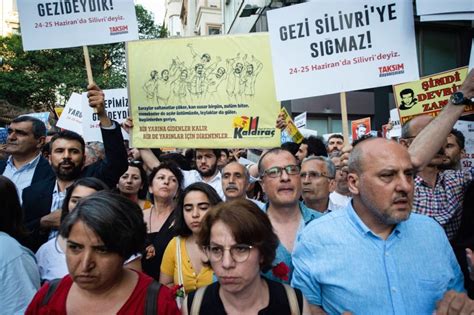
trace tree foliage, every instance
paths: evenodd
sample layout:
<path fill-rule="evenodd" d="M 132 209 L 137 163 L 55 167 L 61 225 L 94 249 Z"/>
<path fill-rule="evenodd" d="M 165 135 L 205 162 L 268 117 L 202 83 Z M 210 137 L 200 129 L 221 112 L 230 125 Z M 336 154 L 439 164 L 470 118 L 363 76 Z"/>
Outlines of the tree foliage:
<path fill-rule="evenodd" d="M 87 84 L 87 79 L 82 47 L 74 48 L 33 51 L 23 52 L 20 34 L 6 37 L 0 37 L 0 55 L 3 63 L 0 67 L 0 98 L 5 100 L 14 105 L 40 110 L 51 109 L 57 102 L 64 104 L 72 92 L 83 92 Z M 126 87 L 125 54 L 124 43 L 103 45 L 89 46 L 89 51 L 94 81 L 104 89 Z M 152 14 L 140 5 L 136 5 L 136 11 L 139 28 L 139 37 L 148 39 L 161 37 L 163 31 L 159 26 L 155 25 Z"/>

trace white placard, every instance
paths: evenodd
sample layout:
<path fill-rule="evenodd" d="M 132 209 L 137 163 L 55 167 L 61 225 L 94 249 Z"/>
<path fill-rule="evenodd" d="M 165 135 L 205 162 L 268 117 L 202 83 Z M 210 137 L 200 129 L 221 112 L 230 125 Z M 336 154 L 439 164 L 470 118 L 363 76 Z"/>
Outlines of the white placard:
<path fill-rule="evenodd" d="M 470 13 L 452 13 L 442 14 L 422 15 L 420 17 L 420 21 L 422 22 L 437 21 L 445 21 L 466 20 L 474 20 L 474 12 Z"/>
<path fill-rule="evenodd" d="M 61 128 L 68 130 L 73 131 L 83 136 L 84 132 L 82 122 L 82 98 L 81 94 L 76 93 L 72 93 L 56 125 Z"/>
<path fill-rule="evenodd" d="M 129 41 L 138 39 L 138 27 L 133 0 L 18 0 L 18 7 L 24 51 L 33 50 L 73 47 Z"/>
<path fill-rule="evenodd" d="M 444 0 L 416 0 L 416 11 L 417 15 L 422 15 L 435 14 L 457 12 L 474 12 L 474 0 L 448 0 L 450 1 Z"/>
<path fill-rule="evenodd" d="M 124 89 L 117 89 L 103 90 L 105 99 L 105 108 L 110 119 L 115 121 L 121 124 L 129 116 L 128 97 L 127 89 L 123 88 Z M 99 120 L 96 113 L 93 110 L 88 104 L 87 93 L 82 93 L 82 101 L 83 123 L 84 132 L 83 136 L 86 142 L 95 141 L 102 141 L 102 136 L 100 131 Z M 128 140 L 129 136 L 122 128 L 122 132 L 124 139 Z"/>
<path fill-rule="evenodd" d="M 389 85 L 397 83 L 419 80 L 412 4 L 411 0 L 390 1 L 384 0 L 370 0 L 362 2 L 350 0 L 319 0 L 286 7 L 267 12 L 270 35 L 277 96 L 277 100 L 286 100 Z"/>
<path fill-rule="evenodd" d="M 390 120 L 392 124 L 392 128 L 389 132 L 389 138 L 393 138 L 395 137 L 397 138 L 401 137 L 401 129 L 400 118 L 399 113 L 397 108 L 390 110 Z"/>
<path fill-rule="evenodd" d="M 465 138 L 465 154 L 461 160 L 461 164 L 464 169 L 468 169 L 474 167 L 474 122 L 468 121 L 457 121 L 454 128 L 462 132 Z"/>
<path fill-rule="evenodd" d="M 300 114 L 296 116 L 295 115 L 294 122 L 297 128 L 305 128 L 307 123 L 307 112 L 304 112 Z"/>

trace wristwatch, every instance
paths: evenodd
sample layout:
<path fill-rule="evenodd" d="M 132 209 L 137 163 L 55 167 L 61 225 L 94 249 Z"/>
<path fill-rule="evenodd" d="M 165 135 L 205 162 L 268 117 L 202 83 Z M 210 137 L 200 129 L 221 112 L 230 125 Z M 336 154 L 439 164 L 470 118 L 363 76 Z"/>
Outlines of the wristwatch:
<path fill-rule="evenodd" d="M 453 93 L 450 98 L 451 103 L 454 105 L 467 105 L 471 104 L 471 100 L 469 98 L 465 97 L 463 93 L 459 91 L 454 93 Z"/>

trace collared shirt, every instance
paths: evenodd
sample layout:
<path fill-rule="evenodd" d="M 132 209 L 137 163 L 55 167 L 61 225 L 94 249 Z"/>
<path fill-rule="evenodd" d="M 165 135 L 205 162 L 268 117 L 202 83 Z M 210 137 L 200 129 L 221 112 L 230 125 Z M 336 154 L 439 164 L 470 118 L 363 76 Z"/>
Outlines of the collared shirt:
<path fill-rule="evenodd" d="M 271 270 L 262 274 L 267 278 L 276 281 L 289 284 L 294 270 L 291 254 L 283 245 L 280 241 L 279 243 L 276 252 L 275 258 L 271 266 L 275 266 L 281 262 L 285 263 L 289 267 L 288 280 L 286 281 L 274 276 Z M 312 221 L 324 215 L 319 212 L 307 207 L 303 202 L 299 202 L 299 206 L 301 213 L 301 219 L 299 227 L 297 231 L 297 236 L 301 233 L 306 226 Z M 266 213 L 270 204 L 268 203 L 261 209 Z"/>
<path fill-rule="evenodd" d="M 473 179 L 474 175 L 474 168 L 460 171 L 449 170 L 443 171 L 438 173 L 436 183 L 434 188 L 427 185 L 420 176 L 416 176 L 415 181 L 415 191 L 413 205 L 413 212 L 429 216 L 433 218 L 444 228 L 449 239 L 453 239 L 456 235 L 461 223 L 462 209 L 462 205 L 464 198 L 464 194 L 469 184 Z"/>
<path fill-rule="evenodd" d="M 205 181 L 197 170 L 191 170 L 187 171 L 185 170 L 181 170 L 182 173 L 184 178 L 184 187 L 186 187 L 196 182 L 203 182 L 208 184 L 213 187 L 221 198 L 223 200 L 225 200 L 225 196 L 222 187 L 222 177 L 220 172 L 216 172 L 218 173 L 209 181 Z"/>
<path fill-rule="evenodd" d="M 432 314 L 435 308 L 436 301 L 441 299 L 446 290 L 463 291 L 463 277 L 448 240 L 442 228 L 432 218 L 412 213 L 409 219 L 396 225 L 391 234 L 384 240 L 371 231 L 363 222 L 350 204 L 345 209 L 333 212 L 311 223 L 300 234 L 293 254 L 294 272 L 291 286 L 301 289 L 310 304 L 322 306 L 328 314 L 341 314 L 344 310 L 357 314 Z"/>
<path fill-rule="evenodd" d="M 350 201 L 351 201 L 351 198 L 352 197 L 343 195 L 335 191 L 331 193 L 330 193 L 329 197 L 331 202 L 339 208 L 345 208 Z"/>
<path fill-rule="evenodd" d="M 52 202 L 50 212 L 57 211 L 57 209 L 61 208 L 66 195 L 66 190 L 62 191 L 63 192 L 59 191 L 59 189 L 58 182 L 56 181 L 53 192 L 52 193 Z M 50 233 L 48 238 L 49 240 L 57 236 L 58 232 L 58 231 L 54 229 Z"/>
<path fill-rule="evenodd" d="M 40 159 L 40 153 L 35 158 L 18 169 L 16 168 L 14 164 L 11 156 L 8 158 L 5 169 L 3 175 L 11 180 L 16 186 L 19 198 L 22 204 L 22 195 L 23 189 L 31 185 L 32 178 L 33 178 L 36 167 Z"/>

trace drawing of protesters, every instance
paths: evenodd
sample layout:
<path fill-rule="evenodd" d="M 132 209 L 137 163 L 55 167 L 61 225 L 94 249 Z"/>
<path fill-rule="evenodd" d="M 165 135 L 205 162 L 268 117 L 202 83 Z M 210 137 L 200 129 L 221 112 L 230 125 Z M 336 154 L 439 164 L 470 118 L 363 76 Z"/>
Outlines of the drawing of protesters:
<path fill-rule="evenodd" d="M 246 71 L 241 78 L 240 85 L 241 83 L 241 89 L 245 95 L 250 96 L 254 96 L 255 94 L 255 88 L 256 78 L 262 69 L 263 68 L 263 64 L 252 55 L 251 62 L 246 64 Z"/>
<path fill-rule="evenodd" d="M 143 88 L 146 93 L 147 100 L 148 99 L 154 99 L 157 85 L 158 79 L 158 71 L 154 70 L 153 69 L 150 73 L 150 79 L 147 81 L 145 83 L 143 87 Z"/>
<path fill-rule="evenodd" d="M 242 90 L 240 88 L 240 80 L 243 74 L 244 62 L 247 55 L 245 55 L 241 60 L 239 52 L 236 58 L 231 59 L 227 59 L 228 76 L 227 80 L 226 91 L 229 97 L 235 97 L 241 94 Z"/>

